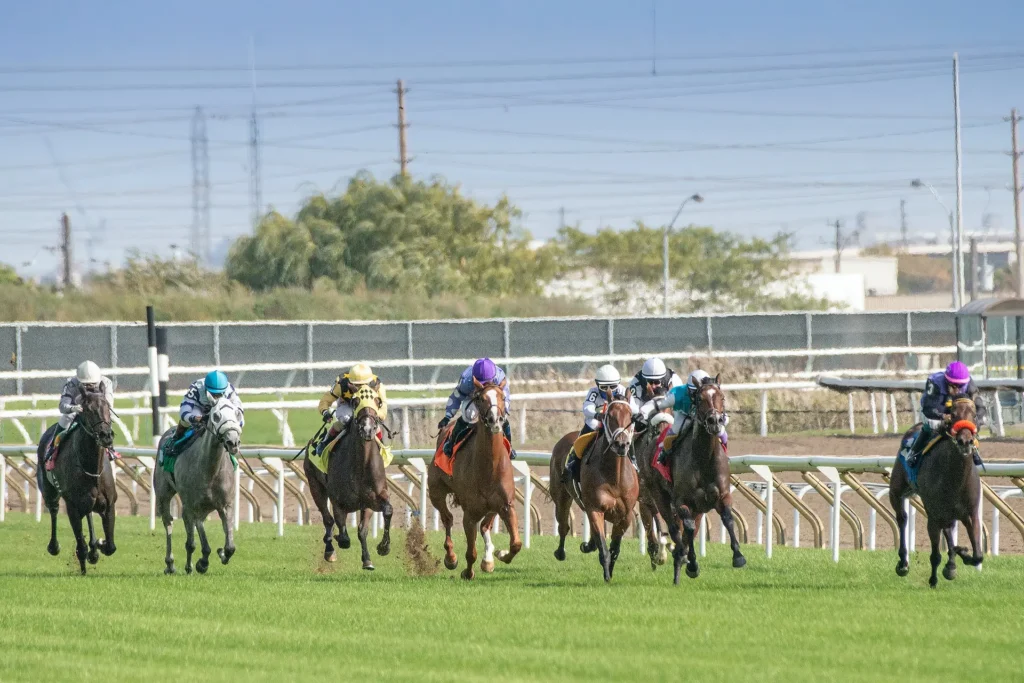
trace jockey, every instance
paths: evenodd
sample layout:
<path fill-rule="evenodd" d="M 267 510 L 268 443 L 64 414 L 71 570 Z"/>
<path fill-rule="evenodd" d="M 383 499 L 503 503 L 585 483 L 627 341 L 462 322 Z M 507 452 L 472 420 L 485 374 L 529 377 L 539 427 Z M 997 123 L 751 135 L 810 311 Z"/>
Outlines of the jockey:
<path fill-rule="evenodd" d="M 52 470 L 56 462 L 53 456 L 57 451 L 62 436 L 82 411 L 81 401 L 83 392 L 102 391 L 109 406 L 113 410 L 113 385 L 111 379 L 102 375 L 98 366 L 93 362 L 88 360 L 81 363 L 76 370 L 76 375 L 67 380 L 62 390 L 58 408 L 61 414 L 58 419 L 57 426 L 46 455 L 46 469 Z"/>
<path fill-rule="evenodd" d="M 224 373 L 219 370 L 212 370 L 204 378 L 198 379 L 191 384 L 182 401 L 179 411 L 180 419 L 170 443 L 172 445 L 182 438 L 190 427 L 197 427 L 202 420 L 222 397 L 226 397 L 238 410 L 240 426 L 244 426 L 244 409 L 239 395 Z"/>
<path fill-rule="evenodd" d="M 631 400 L 636 400 L 640 403 L 639 414 L 642 421 L 647 422 L 655 411 L 654 399 L 659 396 L 663 396 L 670 390 L 683 385 L 683 381 L 675 371 L 666 367 L 664 361 L 657 357 L 648 359 L 643 365 L 641 369 L 632 379 L 627 388 Z"/>
<path fill-rule="evenodd" d="M 921 402 L 923 421 L 921 428 L 916 436 L 908 438 L 901 453 L 910 469 L 915 468 L 921 451 L 950 418 L 946 401 L 963 396 L 971 398 L 975 402 L 977 423 L 979 427 L 985 424 L 987 413 L 986 405 L 971 377 L 968 367 L 960 361 L 954 361 L 943 371 L 936 372 L 928 378 Z M 975 451 L 974 460 L 976 465 L 981 465 L 980 456 Z"/>
<path fill-rule="evenodd" d="M 614 365 L 606 364 L 597 369 L 595 380 L 595 387 L 590 389 L 584 401 L 582 411 L 584 419 L 584 425 L 576 439 L 595 432 L 601 427 L 604 416 L 604 407 L 612 400 L 623 400 L 628 402 L 634 415 L 639 410 L 639 403 L 635 397 L 627 397 L 627 391 L 621 383 L 620 374 Z M 570 478 L 579 480 L 580 455 L 574 443 L 568 454 L 562 476 L 563 483 L 568 483 Z M 582 449 L 586 446 L 581 444 Z"/>
<path fill-rule="evenodd" d="M 676 437 L 685 431 L 693 420 L 693 402 L 704 380 L 710 377 L 705 370 L 697 369 L 690 373 L 686 384 L 672 389 L 664 396 L 655 399 L 655 409 L 659 412 L 668 408 L 673 409 L 674 419 L 666 437 L 659 455 L 659 462 L 664 463 L 664 457 Z M 723 428 L 719 436 L 724 447 L 728 442 L 728 437 L 724 428 L 728 423 L 728 414 L 725 414 Z"/>
<path fill-rule="evenodd" d="M 361 387 L 368 387 L 377 393 L 378 415 L 381 420 L 386 420 L 388 409 L 386 390 L 384 386 L 368 365 L 360 363 L 351 367 L 348 372 L 338 376 L 332 389 L 322 396 L 318 405 L 318 409 L 325 423 L 334 419 L 332 426 L 316 446 L 316 454 L 321 454 L 324 447 L 346 428 L 353 417 L 354 409 L 352 403 L 353 399 Z"/>
<path fill-rule="evenodd" d="M 503 389 L 506 418 L 503 425 L 504 435 L 511 445 L 511 429 L 507 418 L 511 405 L 510 392 L 505 372 L 489 358 L 482 358 L 464 370 L 446 405 L 444 416 L 438 424 L 440 430 L 445 429 L 456 412 L 461 412 L 454 428 L 444 444 L 443 452 L 450 457 L 455 443 L 459 441 L 479 419 L 478 411 L 470 400 L 475 391 L 475 381 L 482 383 L 506 384 Z M 515 458 L 515 450 L 510 447 L 510 457 Z"/>

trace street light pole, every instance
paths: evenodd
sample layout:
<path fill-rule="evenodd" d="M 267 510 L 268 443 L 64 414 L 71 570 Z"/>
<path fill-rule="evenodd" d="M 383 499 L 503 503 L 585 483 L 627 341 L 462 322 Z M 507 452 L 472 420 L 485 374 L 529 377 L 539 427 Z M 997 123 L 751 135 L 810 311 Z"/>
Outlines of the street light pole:
<path fill-rule="evenodd" d="M 927 188 L 948 217 L 951 235 L 952 275 L 952 302 L 953 308 L 958 310 L 962 304 L 961 292 L 960 290 L 962 274 L 959 268 L 960 262 L 958 258 L 956 225 L 954 213 L 948 207 L 932 185 L 919 179 L 914 179 L 911 183 L 912 188 Z"/>
<path fill-rule="evenodd" d="M 682 201 L 674 216 L 663 232 L 663 315 L 669 315 L 669 234 L 686 204 L 692 201 L 699 203 L 703 202 L 703 197 L 699 193 L 695 193 Z"/>

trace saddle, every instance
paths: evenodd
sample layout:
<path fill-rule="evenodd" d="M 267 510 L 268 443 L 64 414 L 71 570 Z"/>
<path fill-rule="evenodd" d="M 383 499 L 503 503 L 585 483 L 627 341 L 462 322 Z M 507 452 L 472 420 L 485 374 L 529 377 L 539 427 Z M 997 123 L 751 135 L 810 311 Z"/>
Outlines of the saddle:
<path fill-rule="evenodd" d="M 341 440 L 350 431 L 346 426 L 336 437 L 326 444 L 319 455 L 315 451 L 316 446 L 315 439 L 311 439 L 306 445 L 305 456 L 318 470 L 325 474 L 328 472 L 329 462 L 334 449 Z M 383 430 L 378 429 L 375 438 L 385 468 L 389 466 L 394 458 L 390 447 L 383 442 Z"/>
<path fill-rule="evenodd" d="M 164 440 L 158 455 L 158 463 L 168 474 L 173 474 L 175 461 L 179 454 L 185 451 L 199 436 L 199 432 L 194 427 L 190 427 L 181 438 L 176 441 L 169 437 Z M 169 434 L 173 435 L 173 431 L 169 430 Z"/>
<path fill-rule="evenodd" d="M 476 424 L 462 434 L 458 435 L 457 439 L 451 446 L 452 455 L 449 456 L 444 453 L 444 446 L 447 441 L 452 438 L 454 428 L 456 423 L 453 422 L 446 427 L 434 454 L 433 463 L 447 475 L 453 476 L 453 472 L 454 462 L 458 451 L 468 440 L 471 435 L 475 432 Z M 511 445 L 508 439 L 503 436 L 504 447 L 511 453 Z"/>

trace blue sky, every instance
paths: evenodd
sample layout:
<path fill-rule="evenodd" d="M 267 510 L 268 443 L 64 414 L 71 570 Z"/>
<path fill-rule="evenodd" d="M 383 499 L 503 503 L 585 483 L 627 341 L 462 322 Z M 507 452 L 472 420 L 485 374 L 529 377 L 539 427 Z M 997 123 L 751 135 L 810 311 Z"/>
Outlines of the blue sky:
<path fill-rule="evenodd" d="M 76 261 L 119 262 L 128 246 L 167 255 L 173 243 L 187 248 L 192 217 L 191 116 L 196 105 L 208 112 L 213 241 L 229 240 L 249 230 L 248 168 L 249 46 L 253 40 L 261 121 L 264 204 L 292 214 L 306 193 L 340 187 L 360 167 L 385 177 L 397 171 L 394 81 L 405 79 L 413 174 L 441 174 L 485 202 L 505 192 L 525 211 L 523 225 L 539 238 L 555 234 L 562 206 L 567 220 L 585 228 L 668 222 L 682 197 L 700 191 L 707 201 L 687 208 L 682 220 L 753 236 L 791 230 L 802 248 L 825 247 L 826 220 L 843 219 L 852 229 L 861 213 L 865 241 L 898 230 L 900 199 L 905 199 L 910 233 L 931 234 L 946 227 L 943 212 L 926 192 L 909 188 L 911 177 L 932 181 L 949 205 L 955 202 L 950 57 L 960 50 L 966 228 L 979 230 L 987 208 L 993 229 L 1012 229 L 1008 112 L 1024 102 L 1024 48 L 1018 47 L 1024 11 L 1018 3 L 886 2 L 833 3 L 783 2 L 680 3 L 652 2 L 446 2 L 135 3 L 118 0 L 104 3 L 19 3 L 5 9 L 0 44 L 0 259 L 34 275 L 54 270 L 58 215 L 66 209 L 76 230 Z"/>

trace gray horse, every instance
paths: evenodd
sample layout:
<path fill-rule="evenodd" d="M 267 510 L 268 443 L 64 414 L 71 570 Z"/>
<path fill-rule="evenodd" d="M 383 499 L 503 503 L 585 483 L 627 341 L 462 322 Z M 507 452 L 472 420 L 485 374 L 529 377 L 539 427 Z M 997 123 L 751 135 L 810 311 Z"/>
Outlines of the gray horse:
<path fill-rule="evenodd" d="M 225 546 L 217 550 L 218 558 L 226 565 L 235 551 L 233 538 L 234 512 L 233 505 L 234 467 L 230 456 L 238 455 L 242 431 L 240 414 L 228 399 L 221 398 L 198 427 L 201 433 L 183 452 L 179 453 L 173 467 L 173 474 L 166 472 L 161 465 L 157 465 L 154 480 L 158 508 L 166 533 L 165 574 L 175 574 L 172 544 L 173 517 L 170 512 L 170 502 L 177 493 L 181 501 L 181 514 L 187 533 L 186 548 L 187 554 L 186 573 L 192 574 L 192 559 L 195 549 L 194 532 L 198 530 L 203 556 L 196 562 L 195 569 L 201 574 L 207 572 L 211 550 L 204 526 L 207 516 L 215 510 L 219 514 L 225 534 Z M 171 436 L 171 429 L 161 438 L 161 445 Z"/>

